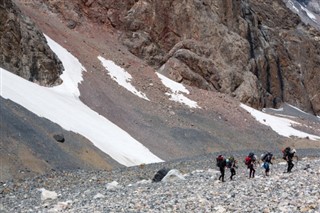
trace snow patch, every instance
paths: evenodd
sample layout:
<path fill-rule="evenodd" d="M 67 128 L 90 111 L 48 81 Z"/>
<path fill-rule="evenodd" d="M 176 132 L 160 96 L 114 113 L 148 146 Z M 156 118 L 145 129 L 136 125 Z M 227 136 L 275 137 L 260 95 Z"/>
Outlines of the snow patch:
<path fill-rule="evenodd" d="M 299 9 L 295 7 L 294 3 L 290 0 L 288 2 L 291 6 L 296 12 L 299 12 Z"/>
<path fill-rule="evenodd" d="M 114 81 L 116 81 L 118 84 L 139 97 L 149 101 L 149 100 L 145 94 L 139 91 L 130 83 L 132 78 L 132 77 L 129 73 L 119 66 L 114 63 L 114 62 L 110 60 L 106 60 L 106 59 L 100 56 L 98 56 L 98 58 L 102 64 L 108 72 L 108 73 Z"/>
<path fill-rule="evenodd" d="M 164 93 L 170 97 L 170 100 L 180 103 L 182 103 L 190 107 L 191 108 L 200 108 L 197 103 L 198 102 L 193 101 L 186 97 L 182 94 L 181 93 L 189 94 L 189 92 L 183 85 L 172 80 L 157 72 L 156 73 L 158 77 L 159 77 L 163 84 L 171 90 L 171 92 Z"/>
<path fill-rule="evenodd" d="M 65 95 L 67 94 L 66 91 L 68 91 L 69 95 L 76 96 L 74 97 L 79 97 L 80 93 L 78 89 L 78 83 L 79 83 L 83 80 L 82 75 L 82 71 L 86 71 L 86 70 L 82 65 L 77 58 L 76 58 L 70 53 L 47 36 L 45 34 L 48 44 L 54 53 L 55 52 L 58 56 L 59 58 L 62 62 L 65 69 L 64 73 L 59 77 L 63 80 L 63 84 L 59 85 L 60 86 L 53 87 L 53 90 L 58 93 Z"/>
<path fill-rule="evenodd" d="M 309 18 L 310 18 L 315 21 L 317 20 L 315 15 L 306 8 L 302 6 L 301 9 L 305 11 Z"/>
<path fill-rule="evenodd" d="M 280 135 L 287 137 L 294 136 L 302 138 L 307 138 L 307 137 L 312 140 L 320 140 L 320 136 L 309 134 L 295 129 L 290 125 L 294 124 L 298 124 L 300 123 L 285 118 L 281 118 L 276 116 L 270 115 L 267 114 L 252 108 L 244 104 L 240 104 L 240 106 L 251 114 L 258 121 L 263 124 L 267 126 L 269 126 L 276 132 Z"/>

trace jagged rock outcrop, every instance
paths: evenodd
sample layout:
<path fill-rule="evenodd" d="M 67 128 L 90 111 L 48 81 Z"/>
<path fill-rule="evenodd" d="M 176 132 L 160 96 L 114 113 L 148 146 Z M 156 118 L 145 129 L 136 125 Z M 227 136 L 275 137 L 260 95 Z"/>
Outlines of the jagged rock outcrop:
<path fill-rule="evenodd" d="M 58 77 L 62 74 L 63 68 L 62 64 L 55 54 L 52 51 L 47 44 L 45 38 L 32 21 L 27 17 L 22 15 L 20 11 L 11 0 L 1 0 L 0 3 L 0 66 L 30 81 L 46 86 L 50 86 L 59 84 L 63 81 Z"/>

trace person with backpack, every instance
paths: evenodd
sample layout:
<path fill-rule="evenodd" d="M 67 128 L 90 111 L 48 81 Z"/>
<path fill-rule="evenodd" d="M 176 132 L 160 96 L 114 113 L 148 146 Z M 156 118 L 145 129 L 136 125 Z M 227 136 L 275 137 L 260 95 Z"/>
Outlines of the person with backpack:
<path fill-rule="evenodd" d="M 233 176 L 237 175 L 236 174 L 236 170 L 234 169 L 238 168 L 236 164 L 237 162 L 234 158 L 233 156 L 232 156 L 228 158 L 227 161 L 227 166 L 230 170 L 231 176 L 230 175 L 230 180 L 233 180 Z"/>
<path fill-rule="evenodd" d="M 287 161 L 287 166 L 288 164 L 287 170 L 287 174 L 288 172 L 289 174 L 294 166 L 293 159 L 295 157 L 299 158 L 296 155 L 296 150 L 289 147 L 287 147 L 282 151 L 283 153 L 283 159 Z"/>
<path fill-rule="evenodd" d="M 245 159 L 245 165 L 247 165 L 247 167 L 250 171 L 249 174 L 249 178 L 254 178 L 255 173 L 255 169 L 254 169 L 256 162 L 256 155 L 255 157 L 254 153 L 251 152 Z"/>
<path fill-rule="evenodd" d="M 224 178 L 225 174 L 226 160 L 224 157 L 225 156 L 220 155 L 216 158 L 217 162 L 217 167 L 219 167 L 220 171 L 221 175 L 220 173 L 219 180 L 222 180 L 222 182 L 225 182 Z"/>
<path fill-rule="evenodd" d="M 263 167 L 265 170 L 265 175 L 268 176 L 269 176 L 270 168 L 270 164 L 274 164 L 271 162 L 273 155 L 271 152 L 266 152 L 266 153 L 262 155 L 261 159 L 263 163 Z"/>

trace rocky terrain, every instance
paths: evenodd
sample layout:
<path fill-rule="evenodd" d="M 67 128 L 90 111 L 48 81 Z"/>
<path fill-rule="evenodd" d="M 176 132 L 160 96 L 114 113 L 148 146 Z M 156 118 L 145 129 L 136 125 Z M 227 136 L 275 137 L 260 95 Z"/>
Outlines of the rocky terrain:
<path fill-rule="evenodd" d="M 108 172 L 104 171 L 94 172 L 79 171 L 55 173 L 37 177 L 23 181 L 6 182 L 1 184 L 0 205 L 1 212 L 220 212 L 288 212 L 292 213 L 310 212 L 314 213 L 320 211 L 320 185 L 319 181 L 320 175 L 320 160 L 311 156 L 319 157 L 319 153 L 313 153 L 308 150 L 297 150 L 301 155 L 306 153 L 310 156 L 294 162 L 295 166 L 291 173 L 284 173 L 287 164 L 282 160 L 277 158 L 271 168 L 271 174 L 267 178 L 264 174 L 264 170 L 257 165 L 255 179 L 248 179 L 248 172 L 242 162 L 242 158 L 238 156 L 239 164 L 236 177 L 233 181 L 229 180 L 230 171 L 226 171 L 226 182 L 222 183 L 218 179 L 219 173 L 215 167 L 215 156 L 211 155 L 195 158 L 169 162 L 164 164 L 154 164 L 115 170 Z M 169 178 L 157 183 L 152 183 L 151 180 L 156 171 L 164 167 L 178 170 Z"/>

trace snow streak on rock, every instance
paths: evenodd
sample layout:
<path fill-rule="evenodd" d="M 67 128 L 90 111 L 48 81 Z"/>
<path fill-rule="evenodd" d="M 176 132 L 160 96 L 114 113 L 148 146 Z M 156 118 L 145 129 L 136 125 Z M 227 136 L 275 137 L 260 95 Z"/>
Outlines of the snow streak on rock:
<path fill-rule="evenodd" d="M 138 96 L 139 97 L 149 101 L 149 100 L 145 94 L 140 91 L 139 91 L 130 83 L 132 78 L 132 77 L 129 73 L 119 66 L 114 63 L 113 61 L 107 60 L 104 58 L 100 56 L 98 56 L 98 58 L 101 62 L 103 66 L 104 66 L 108 73 L 111 77 L 114 80 L 121 86 L 125 88 L 132 93 Z"/>
<path fill-rule="evenodd" d="M 162 83 L 172 91 L 165 94 L 168 95 L 170 98 L 170 100 L 180 103 L 182 103 L 190 107 L 191 108 L 200 108 L 197 103 L 197 102 L 191 100 L 183 95 L 182 93 L 189 94 L 189 92 L 182 84 L 175 82 L 168 78 L 164 76 L 157 72 L 156 71 L 157 76 L 161 79 Z"/>

